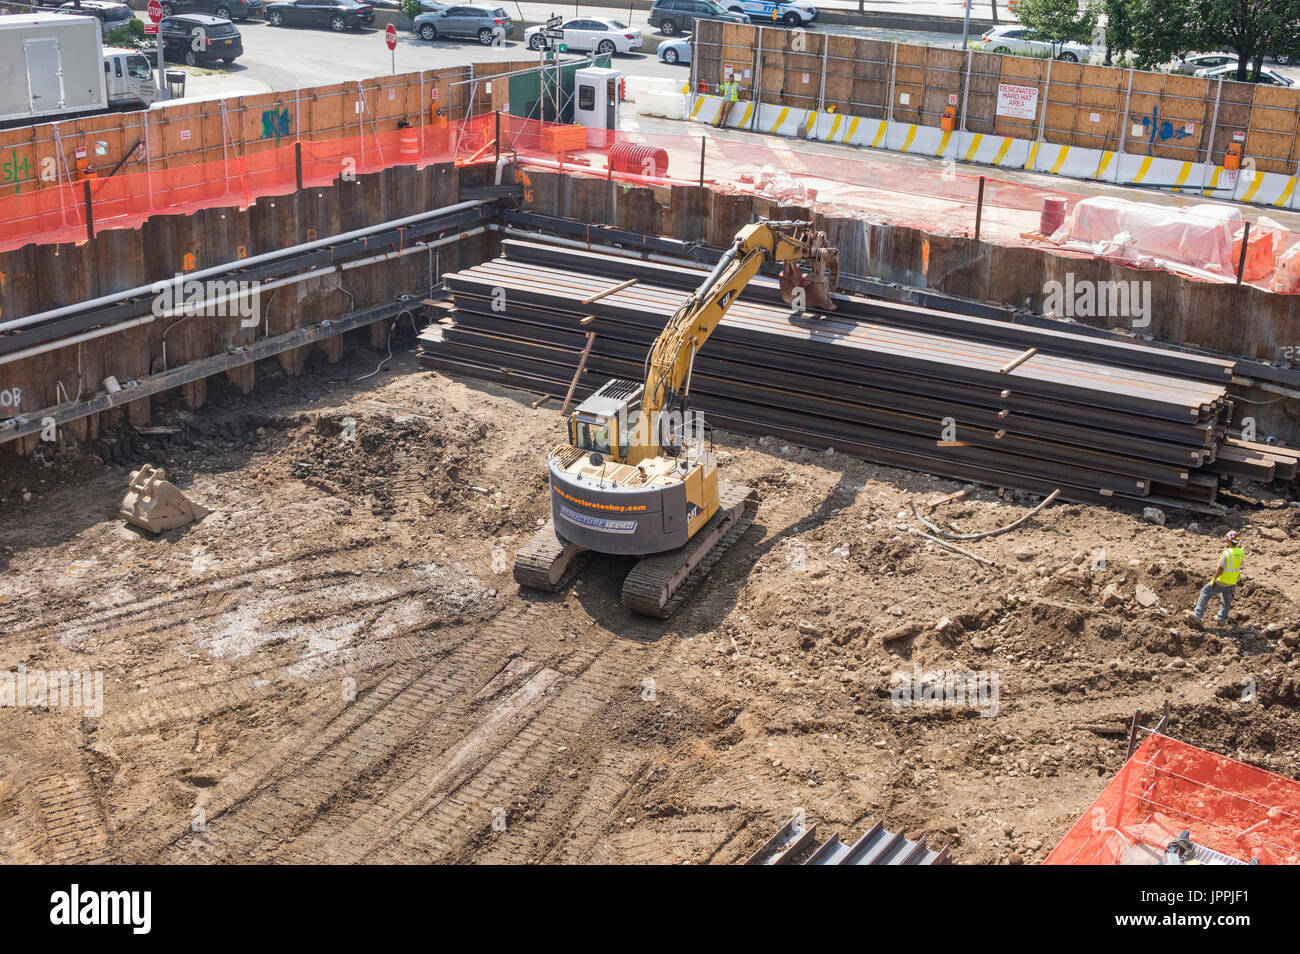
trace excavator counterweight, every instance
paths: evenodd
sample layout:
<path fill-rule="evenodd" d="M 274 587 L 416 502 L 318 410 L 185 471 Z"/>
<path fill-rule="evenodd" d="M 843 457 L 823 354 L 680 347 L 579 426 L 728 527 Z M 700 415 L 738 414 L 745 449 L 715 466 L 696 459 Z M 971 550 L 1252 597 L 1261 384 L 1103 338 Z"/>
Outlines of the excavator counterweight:
<path fill-rule="evenodd" d="M 720 481 L 707 430 L 688 402 L 690 379 L 696 355 L 750 281 L 766 263 L 781 264 L 781 296 L 796 309 L 834 310 L 832 297 L 839 275 L 838 252 L 805 222 L 764 221 L 745 226 L 701 285 L 684 300 L 650 348 L 644 382 L 610 380 L 580 404 L 569 419 L 569 441 L 548 454 L 552 520 L 517 555 L 513 572 L 519 584 L 551 592 L 566 586 L 582 556 L 590 552 L 639 558 L 623 582 L 623 603 L 636 612 L 662 618 L 672 613 L 751 523 L 758 503 L 750 489 Z"/>

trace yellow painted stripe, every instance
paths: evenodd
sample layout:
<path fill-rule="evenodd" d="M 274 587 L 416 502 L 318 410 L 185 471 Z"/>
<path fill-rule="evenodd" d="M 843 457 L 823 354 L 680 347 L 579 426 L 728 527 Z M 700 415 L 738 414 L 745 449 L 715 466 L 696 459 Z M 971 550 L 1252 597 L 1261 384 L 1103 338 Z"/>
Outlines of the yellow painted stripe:
<path fill-rule="evenodd" d="M 1002 144 L 993 159 L 993 165 L 1000 166 L 1005 159 L 1014 140 L 1012 137 L 1004 137 Z"/>
<path fill-rule="evenodd" d="M 913 141 L 917 130 L 917 126 L 913 124 L 908 126 L 908 131 L 900 149 L 901 152 L 906 153 L 908 152 Z"/>
<path fill-rule="evenodd" d="M 690 92 L 690 83 L 684 83 L 682 89 L 679 91 L 684 95 Z"/>
<path fill-rule="evenodd" d="M 1217 185 L 1223 168 L 1215 165 L 1213 174 L 1209 182 L 1203 189 L 1203 194 L 1209 195 Z"/>
<path fill-rule="evenodd" d="M 973 160 L 977 152 L 982 139 L 982 134 L 975 134 L 970 145 L 963 158 L 968 162 Z"/>
<path fill-rule="evenodd" d="M 810 111 L 805 117 L 803 129 L 807 131 L 805 138 L 811 137 L 811 131 L 815 129 L 818 113 L 815 111 Z"/>
<path fill-rule="evenodd" d="M 1107 151 L 1103 151 L 1101 159 L 1097 168 L 1092 178 L 1097 179 L 1102 178 L 1110 162 L 1114 158 L 1114 153 Z"/>
<path fill-rule="evenodd" d="M 852 139 L 857 130 L 860 119 L 860 117 L 853 117 L 848 125 L 845 133 L 840 142 L 847 142 Z"/>
<path fill-rule="evenodd" d="M 1193 162 L 1184 162 L 1176 179 L 1175 184 L 1175 191 L 1180 191 L 1177 187 L 1184 185 L 1189 176 L 1193 166 Z"/>
<path fill-rule="evenodd" d="M 704 104 L 707 97 L 702 95 L 696 97 L 694 105 L 691 114 L 691 118 L 694 119 Z"/>
<path fill-rule="evenodd" d="M 1255 195 L 1259 190 L 1263 183 L 1265 178 L 1262 173 L 1256 172 L 1253 175 L 1252 181 L 1246 192 L 1242 195 L 1241 200 L 1247 202 L 1253 201 Z"/>
<path fill-rule="evenodd" d="M 1286 205 L 1289 202 L 1297 184 L 1297 177 L 1289 177 L 1286 186 L 1279 197 L 1272 205 L 1279 207 Z"/>
<path fill-rule="evenodd" d="M 885 135 L 887 124 L 883 119 L 879 124 L 877 132 L 870 145 L 871 148 L 877 148 L 881 143 Z"/>
<path fill-rule="evenodd" d="M 836 114 L 833 118 L 832 124 L 827 137 L 828 140 L 833 140 L 842 120 L 842 115 Z"/>
<path fill-rule="evenodd" d="M 1024 167 L 1026 170 L 1030 171 L 1034 170 L 1039 145 L 1036 141 L 1031 144 L 1027 160 Z"/>
<path fill-rule="evenodd" d="M 1065 163 L 1069 152 L 1069 146 L 1060 146 L 1056 160 L 1048 171 L 1052 174 L 1058 174 Z"/>
<path fill-rule="evenodd" d="M 952 134 L 950 131 L 945 131 L 941 137 L 941 141 L 935 154 L 935 156 L 942 156 L 946 149 Z"/>
<path fill-rule="evenodd" d="M 773 126 L 769 131 L 776 134 L 787 118 L 790 111 L 788 107 L 781 108 L 781 110 Z"/>
<path fill-rule="evenodd" d="M 1147 156 L 1143 159 L 1134 177 L 1133 183 L 1141 183 L 1149 171 L 1154 157 Z"/>
<path fill-rule="evenodd" d="M 754 110 L 754 103 L 750 102 L 747 104 L 739 125 L 741 127 L 747 127 L 748 125 Z"/>

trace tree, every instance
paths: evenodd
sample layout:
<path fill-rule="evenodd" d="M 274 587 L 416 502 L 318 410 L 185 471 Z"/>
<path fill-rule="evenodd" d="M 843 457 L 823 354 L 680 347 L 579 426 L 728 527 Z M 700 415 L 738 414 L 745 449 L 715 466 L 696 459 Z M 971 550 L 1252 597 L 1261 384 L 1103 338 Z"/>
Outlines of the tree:
<path fill-rule="evenodd" d="M 1066 41 L 1090 42 L 1093 38 L 1098 18 L 1098 6 L 1091 6 L 1081 9 L 1078 0 L 1019 0 L 1016 11 L 1020 23 L 1027 29 L 1029 38 L 1049 41 L 1057 48 Z"/>
<path fill-rule="evenodd" d="M 1196 40 L 1186 0 L 1131 0 L 1130 8 L 1131 49 L 1134 53 L 1137 69 L 1152 69 L 1192 50 Z"/>
<path fill-rule="evenodd" d="M 1104 31 L 1105 53 L 1104 65 L 1111 65 L 1113 51 L 1125 52 L 1133 48 L 1133 37 L 1130 12 L 1131 0 L 1104 0 L 1103 8 L 1106 18 Z"/>
<path fill-rule="evenodd" d="M 1242 81 L 1257 81 L 1264 56 L 1272 52 L 1291 52 L 1300 38 L 1300 0 L 1195 0 L 1191 22 L 1193 37 L 1204 50 L 1225 49 L 1236 53 L 1238 58 L 1237 80 Z"/>

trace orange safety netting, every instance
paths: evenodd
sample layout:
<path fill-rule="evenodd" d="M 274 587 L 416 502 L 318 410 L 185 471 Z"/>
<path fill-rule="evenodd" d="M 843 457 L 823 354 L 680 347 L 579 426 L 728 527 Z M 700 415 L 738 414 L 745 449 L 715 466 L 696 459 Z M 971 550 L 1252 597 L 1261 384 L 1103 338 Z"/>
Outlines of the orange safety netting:
<path fill-rule="evenodd" d="M 694 184 L 702 181 L 720 192 L 752 194 L 795 205 L 816 205 L 819 211 L 951 236 L 974 236 L 978 219 L 981 239 L 995 244 L 1043 246 L 1044 204 L 1049 200 L 1071 228 L 1056 230 L 1059 244 L 1045 246 L 1068 257 L 1112 259 L 1137 268 L 1162 268 L 1203 281 L 1233 282 L 1240 248 L 1227 228 L 1216 270 L 1207 268 L 1203 250 L 1194 243 L 1159 243 L 1149 227 L 1115 225 L 1100 239 L 1094 233 L 1067 236 L 1085 210 L 1106 202 L 1143 209 L 1143 205 L 1036 187 L 1019 182 L 956 171 L 955 163 L 915 165 L 863 152 L 851 154 L 828 144 L 754 135 L 732 130 L 684 127 L 682 132 L 640 131 L 634 119 L 617 132 L 491 113 L 460 120 L 331 140 L 301 142 L 304 186 L 326 185 L 343 175 L 369 173 L 402 163 L 491 163 L 498 154 L 515 156 L 522 165 L 589 174 L 633 183 Z M 89 180 L 95 231 L 136 227 L 153 214 L 181 214 L 216 206 L 246 206 L 260 197 L 290 193 L 295 189 L 295 146 L 291 143 L 247 156 L 230 155 L 219 161 Z M 84 182 L 73 182 L 0 198 L 0 251 L 35 242 L 79 241 L 86 236 Z M 1250 234 L 1245 281 L 1273 291 L 1300 293 L 1300 235 L 1266 219 Z M 1184 220 L 1196 220 L 1196 210 L 1185 210 Z"/>
<path fill-rule="evenodd" d="M 120 173 L 110 178 L 91 178 L 0 198 L 0 252 L 32 243 L 76 242 L 86 237 L 86 189 L 89 185 L 94 231 L 136 227 L 154 214 L 187 214 L 210 207 L 247 206 L 259 197 L 293 193 L 297 180 L 295 144 L 291 143 L 248 155 L 151 171 Z M 325 185 L 344 175 L 371 173 L 402 163 L 470 162 L 493 159 L 495 140 L 493 115 L 414 128 L 416 154 L 403 154 L 403 129 L 332 140 L 301 142 L 303 186 Z"/>
<path fill-rule="evenodd" d="M 1076 823 L 1043 863 L 1047 864 L 1156 864 L 1168 844 L 1186 830 L 1197 844 L 1244 862 L 1256 859 L 1263 864 L 1300 864 L 1300 782 L 1152 733 L 1134 753 L 1088 811 Z"/>

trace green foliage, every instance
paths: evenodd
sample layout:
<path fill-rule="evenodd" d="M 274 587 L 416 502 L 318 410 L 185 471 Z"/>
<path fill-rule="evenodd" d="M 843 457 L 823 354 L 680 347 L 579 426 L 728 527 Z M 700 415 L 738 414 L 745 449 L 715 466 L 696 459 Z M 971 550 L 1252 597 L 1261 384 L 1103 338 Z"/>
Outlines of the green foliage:
<path fill-rule="evenodd" d="M 1031 39 L 1049 41 L 1058 45 L 1068 41 L 1092 42 L 1099 15 L 1099 9 L 1095 5 L 1081 10 L 1077 0 L 1020 0 L 1017 6 L 1016 15 Z"/>
<path fill-rule="evenodd" d="M 1128 48 L 1133 54 L 1138 69 L 1149 70 L 1195 49 L 1187 0 L 1129 0 L 1131 42 Z"/>
<path fill-rule="evenodd" d="M 1188 45 L 1206 51 L 1221 49 L 1236 53 L 1239 60 L 1237 80 L 1255 80 L 1265 54 L 1277 51 L 1287 52 L 1295 49 L 1300 42 L 1300 0 L 1194 0 L 1190 14 Z"/>
<path fill-rule="evenodd" d="M 1134 0 L 1104 0 L 1103 8 L 1107 19 L 1104 31 L 1104 40 L 1108 54 L 1112 51 L 1117 52 L 1127 51 L 1133 48 L 1133 37 L 1131 17 L 1131 7 Z"/>
<path fill-rule="evenodd" d="M 132 19 L 125 25 L 111 29 L 106 38 L 106 44 L 112 46 L 139 49 L 143 44 L 145 39 L 144 26 L 143 22 L 138 19 Z"/>
<path fill-rule="evenodd" d="M 401 5 L 401 11 L 408 19 L 413 20 L 423 12 L 420 0 L 402 0 Z"/>

